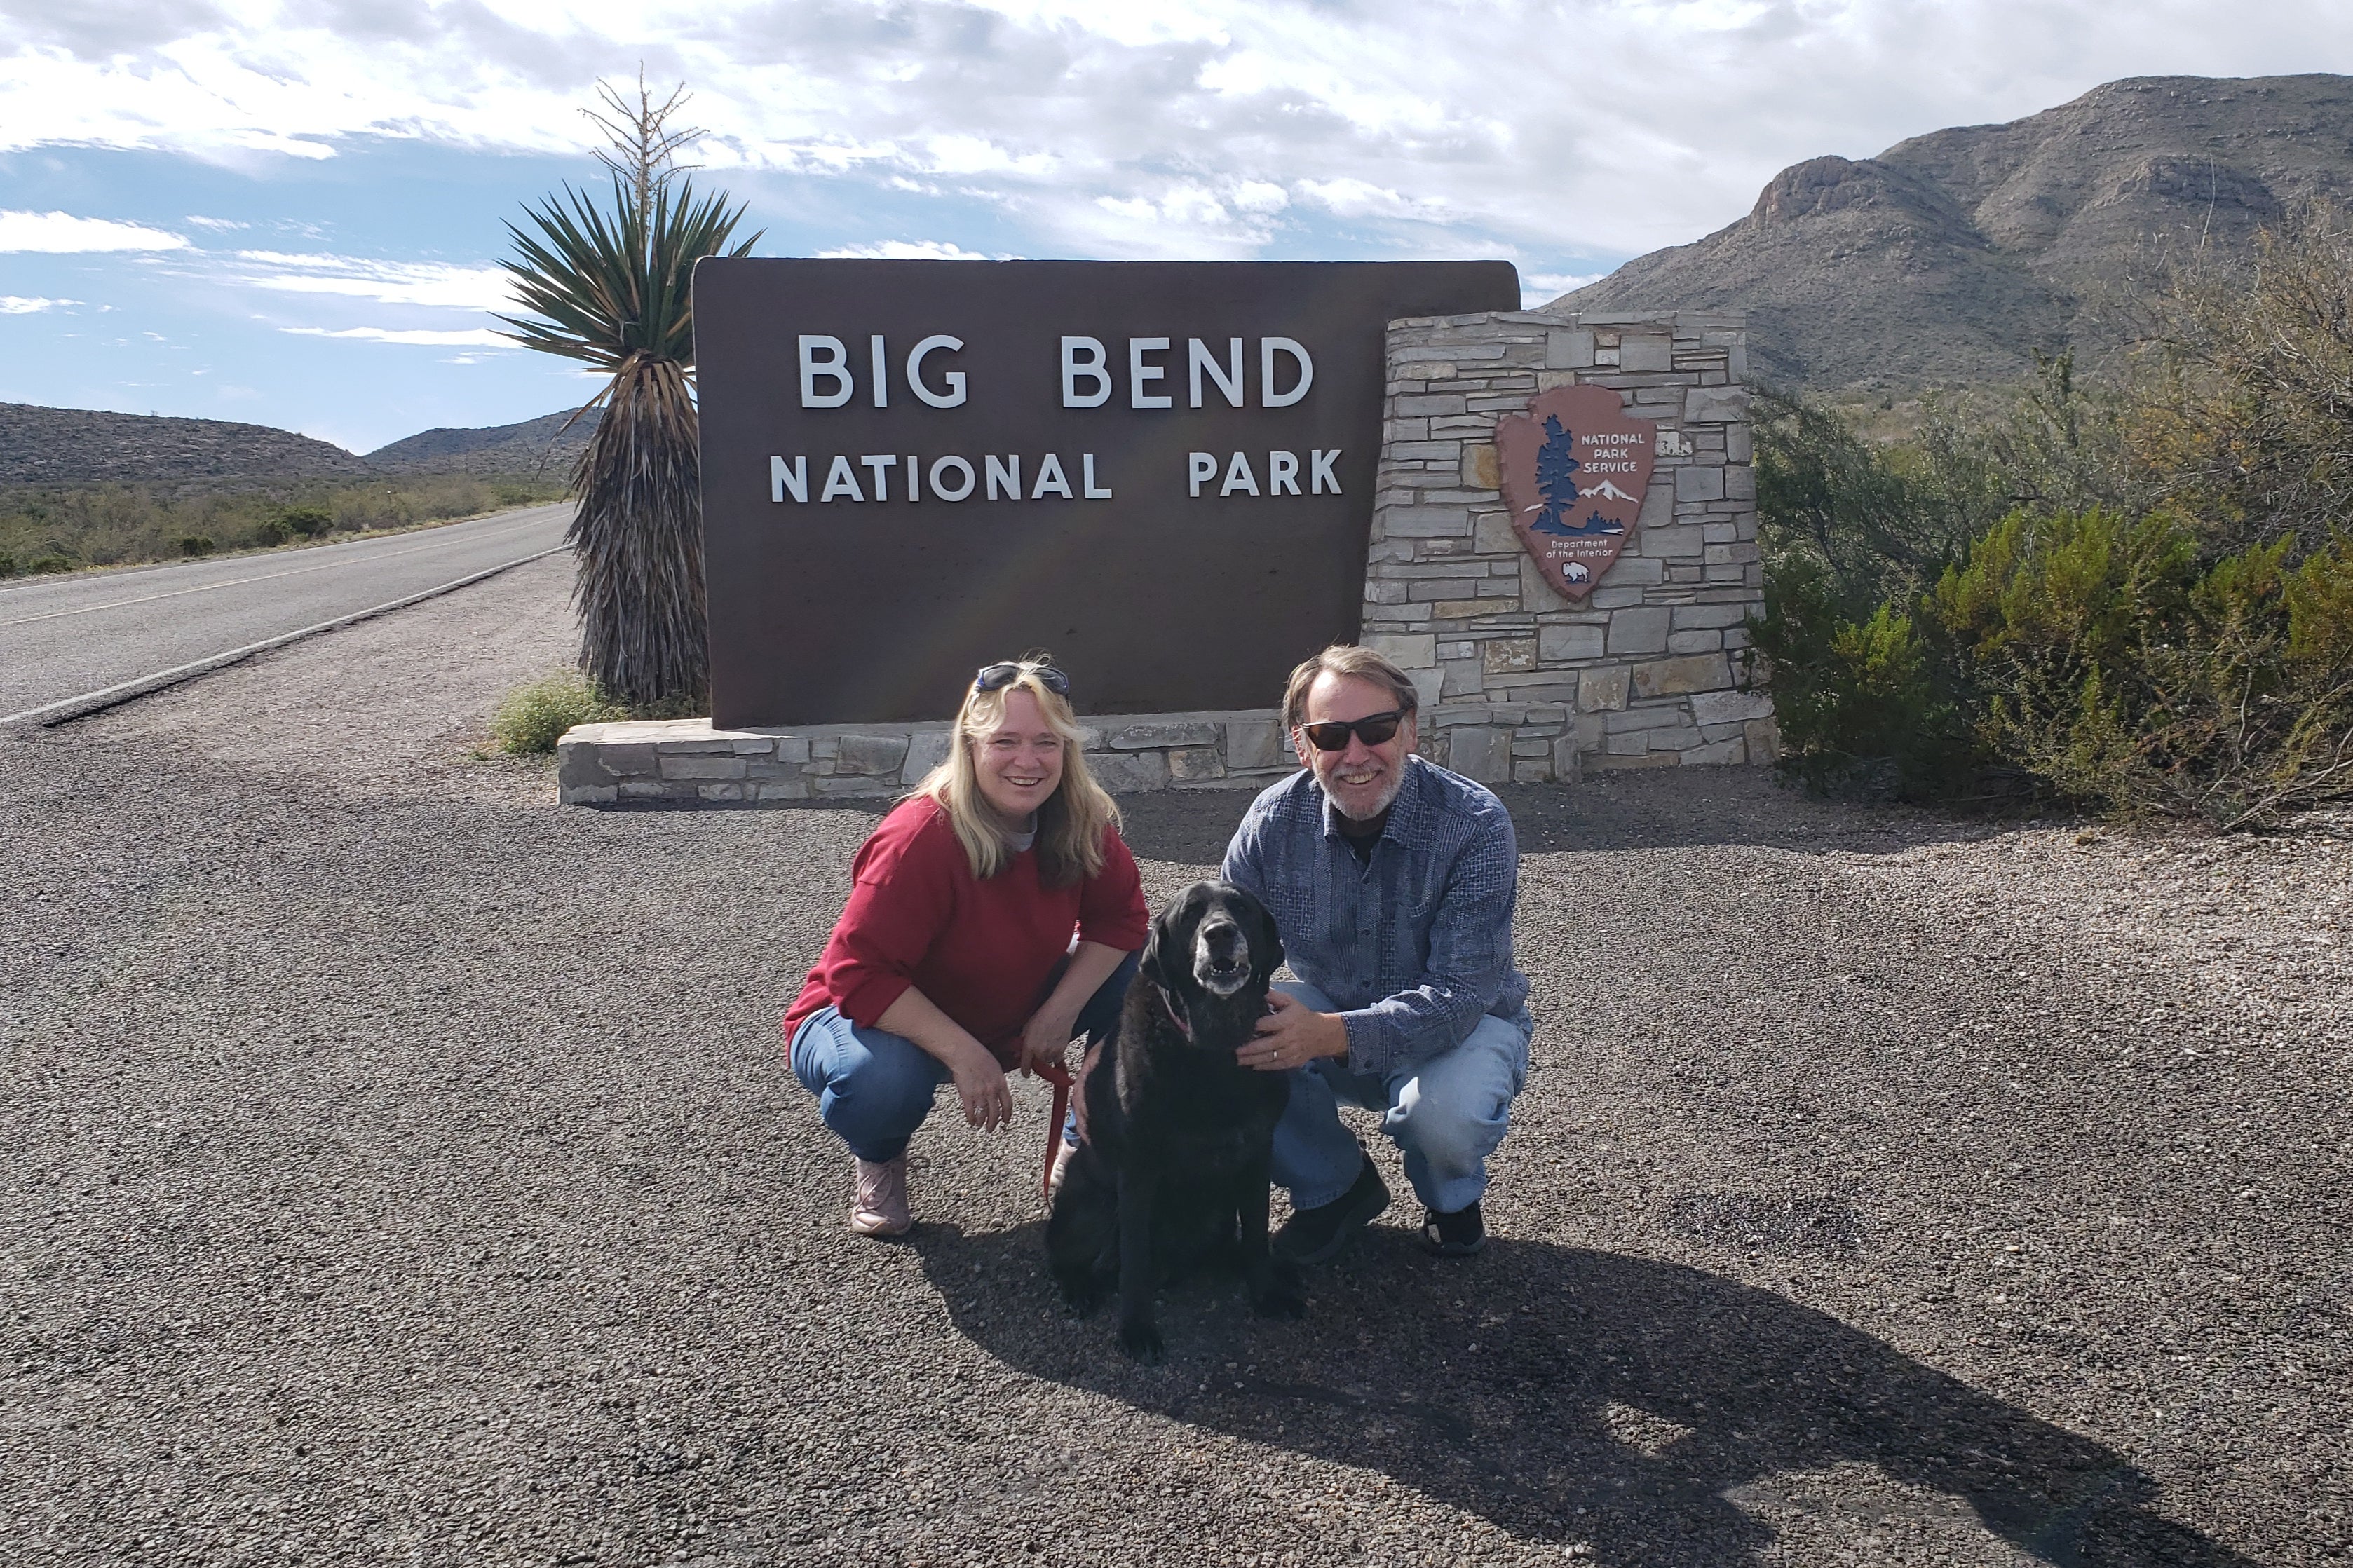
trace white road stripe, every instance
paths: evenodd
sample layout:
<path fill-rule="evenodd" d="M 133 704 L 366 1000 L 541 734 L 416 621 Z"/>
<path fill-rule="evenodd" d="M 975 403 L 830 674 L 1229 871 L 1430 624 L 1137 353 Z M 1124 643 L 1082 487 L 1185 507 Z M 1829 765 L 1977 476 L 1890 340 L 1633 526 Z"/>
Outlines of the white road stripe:
<path fill-rule="evenodd" d="M 525 557 L 507 562 L 424 591 L 192 662 L 0 719 L 0 728 L 29 724 L 49 726 L 90 714 L 317 634 L 348 626 L 445 594 L 569 548 L 559 545 Z"/>
<path fill-rule="evenodd" d="M 346 568 L 359 563 L 371 563 L 447 547 L 447 540 L 378 554 L 347 556 L 327 563 L 101 604 L 44 613 L 0 621 L 1 628 L 138 605 L 177 596 L 322 571 Z M 469 537 L 502 537 L 504 532 L 539 525 L 543 520 L 533 520 L 497 532 Z"/>

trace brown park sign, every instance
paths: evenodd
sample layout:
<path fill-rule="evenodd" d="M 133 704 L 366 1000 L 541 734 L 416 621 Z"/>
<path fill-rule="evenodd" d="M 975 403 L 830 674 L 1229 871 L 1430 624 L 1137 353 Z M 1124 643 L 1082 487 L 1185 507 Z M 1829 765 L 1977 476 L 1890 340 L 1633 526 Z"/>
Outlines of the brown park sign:
<path fill-rule="evenodd" d="M 1070 671 L 1080 711 L 1100 715 L 1262 708 L 1276 700 L 1289 668 L 1321 647 L 1358 637 L 1383 427 L 1386 323 L 1398 319 L 1518 309 L 1519 279 L 1508 262 L 1008 262 L 712 257 L 698 264 L 693 281 L 713 721 L 726 727 L 895 722 L 950 718 L 976 668 L 1044 647 Z"/>
<path fill-rule="evenodd" d="M 1574 600 L 1583 601 L 1631 538 L 1655 462 L 1656 425 L 1627 416 L 1619 391 L 1597 385 L 1577 385 L 1546 391 L 1529 400 L 1525 415 L 1508 416 L 1498 421 L 1496 442 L 1503 489 L 1514 531 L 1552 587 Z"/>

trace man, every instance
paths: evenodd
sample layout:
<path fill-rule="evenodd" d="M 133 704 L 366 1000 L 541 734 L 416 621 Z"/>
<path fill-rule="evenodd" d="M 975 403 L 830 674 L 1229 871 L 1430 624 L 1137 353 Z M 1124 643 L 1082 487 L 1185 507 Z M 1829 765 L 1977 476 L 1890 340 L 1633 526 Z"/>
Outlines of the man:
<path fill-rule="evenodd" d="M 1273 1179 L 1289 1189 L 1294 1211 L 1276 1244 L 1301 1263 L 1328 1260 L 1388 1205 L 1389 1194 L 1368 1156 L 1338 1118 L 1340 1099 L 1379 1111 L 1427 1213 L 1422 1241 L 1440 1257 L 1469 1256 L 1482 1245 L 1486 1160 L 1504 1136 L 1510 1102 L 1525 1084 L 1533 1025 L 1525 1005 L 1527 983 L 1511 962 L 1517 842 L 1506 810 L 1492 792 L 1414 755 L 1418 690 L 1390 660 L 1363 647 L 1333 646 L 1293 671 L 1282 714 L 1305 769 L 1263 792 L 1246 813 L 1224 860 L 1223 877 L 1258 896 L 1274 914 L 1292 969 L 1304 983 L 1282 984 L 1240 1060 L 1259 1069 L 1293 1073 L 1290 1103 L 1273 1140 Z"/>

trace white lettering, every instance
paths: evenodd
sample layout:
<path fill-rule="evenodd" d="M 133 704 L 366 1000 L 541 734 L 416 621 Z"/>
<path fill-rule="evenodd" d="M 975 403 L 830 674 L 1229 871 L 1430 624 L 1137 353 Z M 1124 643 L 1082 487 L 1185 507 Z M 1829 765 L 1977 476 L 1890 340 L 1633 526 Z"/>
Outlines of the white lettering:
<path fill-rule="evenodd" d="M 879 502 L 888 500 L 888 470 L 897 463 L 896 455 L 861 455 L 859 460 L 873 476 L 874 489 L 873 500 Z"/>
<path fill-rule="evenodd" d="M 966 401 L 966 375 L 961 370 L 949 370 L 943 374 L 945 392 L 934 392 L 924 384 L 922 375 L 923 360 L 931 353 L 939 351 L 960 352 L 964 345 L 962 339 L 939 333 L 920 341 L 910 353 L 905 365 L 906 378 L 910 388 L 921 401 L 933 407 L 945 408 L 962 405 Z"/>
<path fill-rule="evenodd" d="M 953 502 L 966 499 L 976 487 L 976 478 L 971 464 L 959 456 L 947 456 L 934 460 L 930 468 L 931 489 L 935 498 Z M 961 487 L 952 489 L 942 481 L 942 471 L 952 468 L 961 474 Z"/>
<path fill-rule="evenodd" d="M 1333 467 L 1342 449 L 1335 448 L 1328 450 L 1311 449 L 1311 493 L 1320 495 L 1327 492 L 1335 495 L 1343 493 Z"/>
<path fill-rule="evenodd" d="M 912 502 L 921 500 L 921 472 L 917 457 L 911 454 L 904 458 L 903 472 L 907 479 L 908 500 Z"/>
<path fill-rule="evenodd" d="M 1106 351 L 1099 339 L 1081 336 L 1063 336 L 1061 341 L 1061 370 L 1062 406 L 1067 408 L 1099 407 L 1108 401 L 1113 390 L 1112 379 L 1105 367 Z M 1081 395 L 1077 390 L 1077 384 L 1082 377 L 1092 379 L 1096 388 L 1091 395 Z"/>
<path fill-rule="evenodd" d="M 1168 394 L 1147 394 L 1143 390 L 1145 383 L 1164 379 L 1166 373 L 1164 366 L 1146 364 L 1144 357 L 1146 353 L 1165 352 L 1170 347 L 1170 340 L 1165 337 L 1128 339 L 1131 390 L 1131 406 L 1138 409 L 1172 407 L 1174 402 Z"/>
<path fill-rule="evenodd" d="M 1217 460 L 1212 453 L 1196 451 L 1188 454 L 1189 496 L 1198 499 L 1203 483 L 1215 479 L 1219 471 Z"/>
<path fill-rule="evenodd" d="M 824 489 L 819 497 L 820 502 L 830 502 L 841 495 L 852 500 L 863 501 L 865 498 L 860 488 L 848 458 L 838 454 L 832 460 Z"/>
<path fill-rule="evenodd" d="M 1244 453 L 1238 451 L 1231 456 L 1219 493 L 1220 497 L 1230 495 L 1240 488 L 1254 497 L 1261 493 L 1254 472 L 1250 466 Z"/>
<path fill-rule="evenodd" d="M 994 455 L 986 456 L 987 485 L 986 499 L 991 500 L 1000 499 L 1000 481 L 1004 499 L 1021 500 L 1020 459 L 1018 454 L 1008 455 L 1002 462 Z"/>
<path fill-rule="evenodd" d="M 1036 482 L 1029 498 L 1034 500 L 1041 499 L 1050 491 L 1058 494 L 1063 499 L 1074 499 L 1070 486 L 1055 454 L 1048 453 L 1040 463 Z"/>
<path fill-rule="evenodd" d="M 1194 337 L 1187 340 L 1189 394 L 1189 407 L 1203 407 L 1202 376 L 1205 370 L 1232 407 L 1244 405 L 1243 366 L 1243 339 L 1236 337 L 1229 339 L 1229 366 L 1221 365 L 1203 341 Z"/>
<path fill-rule="evenodd" d="M 1303 399 L 1313 384 L 1314 369 L 1312 359 L 1303 346 L 1293 340 L 1281 336 L 1261 339 L 1261 406 L 1265 407 L 1291 406 Z M 1296 384 L 1287 393 L 1276 393 L 1276 355 L 1280 353 L 1291 356 L 1297 364 L 1299 375 Z"/>
<path fill-rule="evenodd" d="M 798 339 L 800 372 L 800 400 L 802 407 L 839 407 L 847 403 L 854 391 L 851 374 L 847 368 L 847 347 L 841 340 L 833 336 L 803 334 Z M 815 391 L 816 381 L 821 377 L 832 379 L 838 390 L 821 395 Z"/>
<path fill-rule="evenodd" d="M 874 334 L 870 337 L 872 382 L 871 391 L 873 406 L 880 408 L 887 407 L 887 375 L 886 340 L 882 334 Z"/>
<path fill-rule="evenodd" d="M 1092 453 L 1082 454 L 1082 492 L 1084 499 L 1113 499 L 1113 491 L 1108 488 L 1097 488 L 1094 468 L 1095 458 Z"/>
<path fill-rule="evenodd" d="M 1299 461 L 1296 454 L 1289 451 L 1270 451 L 1270 455 L 1269 496 L 1287 494 L 1296 496 L 1301 494 L 1298 483 Z"/>
<path fill-rule="evenodd" d="M 788 490 L 796 502 L 806 504 L 807 500 L 807 457 L 797 455 L 789 468 L 781 456 L 771 455 L 772 501 L 780 505 Z"/>

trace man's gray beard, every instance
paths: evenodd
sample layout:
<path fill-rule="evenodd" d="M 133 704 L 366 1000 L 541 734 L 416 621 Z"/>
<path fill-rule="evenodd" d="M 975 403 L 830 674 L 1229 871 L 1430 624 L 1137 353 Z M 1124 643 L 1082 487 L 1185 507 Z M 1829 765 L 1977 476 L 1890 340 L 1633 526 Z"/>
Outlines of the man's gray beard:
<path fill-rule="evenodd" d="M 1403 781 L 1402 767 L 1391 770 L 1388 784 L 1374 807 L 1363 816 L 1353 816 L 1342 807 L 1327 788 L 1325 793 L 1332 801 L 1335 811 L 1351 822 L 1369 822 L 1388 809 L 1401 788 Z"/>

